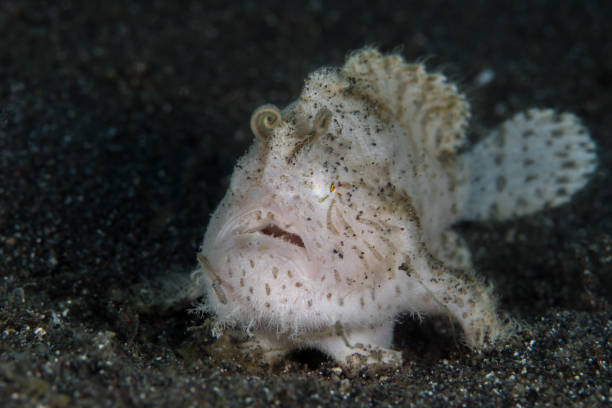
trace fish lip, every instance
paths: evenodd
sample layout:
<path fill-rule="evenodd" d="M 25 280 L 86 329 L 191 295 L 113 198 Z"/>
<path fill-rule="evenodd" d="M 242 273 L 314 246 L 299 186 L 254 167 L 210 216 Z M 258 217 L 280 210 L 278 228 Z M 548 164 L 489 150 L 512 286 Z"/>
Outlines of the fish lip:
<path fill-rule="evenodd" d="M 293 224 L 289 224 L 276 221 L 276 217 L 271 217 L 263 220 L 263 222 L 259 223 L 252 227 L 237 230 L 234 235 L 237 236 L 243 235 L 260 234 L 300 247 L 306 250 L 305 242 L 300 234 L 289 229 Z"/>
<path fill-rule="evenodd" d="M 295 214 L 295 210 L 291 207 L 287 208 L 274 201 L 270 200 L 246 206 L 226 219 L 216 234 L 208 249 L 211 253 L 210 258 L 213 263 L 221 257 L 211 254 L 226 254 L 233 251 L 256 250 L 260 255 L 262 250 L 269 253 L 274 253 L 275 257 L 295 266 L 296 271 L 300 270 L 303 277 L 319 276 L 321 267 L 319 256 L 311 237 L 307 232 L 304 225 Z M 272 224 L 288 234 L 294 234 L 299 237 L 303 245 L 298 245 L 290 240 L 283 239 L 283 236 L 275 237 L 272 231 L 264 232 L 263 231 Z M 254 242 L 255 246 L 251 248 L 250 244 Z"/>
<path fill-rule="evenodd" d="M 281 207 L 275 203 L 267 203 L 264 205 L 259 205 L 253 206 L 239 213 L 226 222 L 217 235 L 217 244 L 239 236 L 245 236 L 257 234 L 261 234 L 276 240 L 290 244 L 300 248 L 308 253 L 309 244 L 304 238 L 304 234 L 300 229 L 298 224 L 288 221 L 285 215 L 291 211 L 283 211 Z"/>
<path fill-rule="evenodd" d="M 275 239 L 280 239 L 291 244 L 298 246 L 305 249 L 306 247 L 302 238 L 299 234 L 293 233 L 286 230 L 281 227 L 276 223 L 269 223 L 252 231 L 246 231 L 240 234 L 241 235 L 249 234 L 254 233 L 259 233 L 271 237 Z"/>

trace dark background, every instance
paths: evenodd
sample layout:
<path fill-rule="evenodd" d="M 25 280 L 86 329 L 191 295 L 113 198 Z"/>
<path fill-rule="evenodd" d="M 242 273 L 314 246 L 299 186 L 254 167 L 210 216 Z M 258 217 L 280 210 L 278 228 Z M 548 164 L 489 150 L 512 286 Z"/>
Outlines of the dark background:
<path fill-rule="evenodd" d="M 318 1 L 303 2 L 245 1 L 65 1 L 49 2 L 0 0 L 0 398 L 6 406 L 274 406 L 469 405 L 602 404 L 609 400 L 612 357 L 612 186 L 608 177 L 612 161 L 612 29 L 612 12 L 605 1 L 456 2 Z M 234 344 L 212 343 L 208 322 L 181 309 L 162 310 L 158 278 L 187 272 L 195 266 L 195 255 L 210 214 L 225 190 L 234 162 L 252 141 L 248 126 L 250 111 L 264 102 L 283 106 L 297 97 L 306 74 L 321 65 L 340 65 L 350 50 L 373 44 L 385 51 L 398 51 L 409 60 L 425 61 L 430 70 L 440 70 L 458 84 L 472 102 L 472 129 L 486 129 L 529 107 L 552 107 L 580 115 L 599 147 L 600 166 L 591 183 L 569 205 L 503 224 L 458 226 L 470 243 L 478 271 L 496 285 L 501 308 L 524 322 L 519 335 L 496 350 L 477 354 L 456 342 L 447 323 L 433 318 L 418 325 L 407 316 L 396 330 L 396 347 L 404 352 L 406 362 L 401 369 L 348 377 L 318 353 L 297 353 L 277 368 L 261 368 L 238 356 Z M 477 80 L 483 71 L 494 73 L 493 81 L 483 85 Z"/>

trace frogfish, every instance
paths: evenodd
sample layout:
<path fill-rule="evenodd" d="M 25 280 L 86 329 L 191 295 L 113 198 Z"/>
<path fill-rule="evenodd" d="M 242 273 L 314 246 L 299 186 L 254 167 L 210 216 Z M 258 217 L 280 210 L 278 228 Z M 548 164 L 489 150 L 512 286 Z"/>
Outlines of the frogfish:
<path fill-rule="evenodd" d="M 215 316 L 217 336 L 226 326 L 241 329 L 248 335 L 245 350 L 256 350 L 270 363 L 299 348 L 318 349 L 343 366 L 401 364 L 401 352 L 392 349 L 394 324 L 400 315 L 446 315 L 459 325 L 464 343 L 477 350 L 493 344 L 512 330 L 509 321 L 499 314 L 493 287 L 474 271 L 467 242 L 451 228 L 459 221 L 498 221 L 527 215 L 568 202 L 587 182 L 597 166 L 596 146 L 577 116 L 548 109 L 532 109 L 517 114 L 471 144 L 466 133 L 471 110 L 465 96 L 443 74 L 427 72 L 423 64 L 406 62 L 401 56 L 366 48 L 352 52 L 342 67 L 324 67 L 309 75 L 298 99 L 282 109 L 267 104 L 255 110 L 250 123 L 255 139 L 245 155 L 237 161 L 225 196 L 211 216 L 198 257 L 199 267 L 192 275 L 192 284 L 205 301 L 198 308 Z"/>

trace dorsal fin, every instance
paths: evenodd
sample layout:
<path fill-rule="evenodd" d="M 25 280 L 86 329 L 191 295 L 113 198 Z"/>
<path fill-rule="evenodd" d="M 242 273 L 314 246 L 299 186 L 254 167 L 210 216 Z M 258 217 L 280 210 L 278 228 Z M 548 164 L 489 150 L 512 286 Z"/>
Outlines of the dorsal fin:
<path fill-rule="evenodd" d="M 383 55 L 373 48 L 364 48 L 350 55 L 342 69 L 343 73 L 352 84 L 351 91 L 373 102 L 382 118 L 392 120 L 400 124 L 413 139 L 420 149 L 432 157 L 441 158 L 449 153 L 454 154 L 466 141 L 465 129 L 469 118 L 469 105 L 466 101 L 464 95 L 459 93 L 454 85 L 448 83 L 442 74 L 428 74 L 422 64 L 407 64 L 400 55 Z"/>

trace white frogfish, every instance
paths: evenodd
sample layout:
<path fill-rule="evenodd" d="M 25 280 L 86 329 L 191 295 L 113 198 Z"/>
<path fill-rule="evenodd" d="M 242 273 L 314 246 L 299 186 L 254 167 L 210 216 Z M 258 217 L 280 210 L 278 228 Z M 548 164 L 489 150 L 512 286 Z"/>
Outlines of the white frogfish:
<path fill-rule="evenodd" d="M 235 167 L 227 193 L 211 217 L 198 258 L 200 267 L 192 274 L 192 284 L 206 300 L 200 309 L 216 316 L 216 333 L 229 326 L 244 329 L 249 337 L 247 349 L 255 349 L 270 362 L 297 348 L 316 348 L 346 367 L 367 364 L 400 364 L 401 353 L 392 349 L 393 325 L 400 314 L 449 316 L 459 324 L 466 344 L 476 349 L 490 345 L 509 332 L 508 322 L 498 314 L 492 288 L 473 272 L 468 245 L 451 227 L 458 221 L 503 220 L 528 214 L 568 202 L 574 192 L 584 187 L 596 167 L 595 145 L 576 115 L 535 108 L 516 115 L 469 147 L 466 132 L 470 111 L 465 96 L 441 74 L 428 73 L 422 64 L 408 64 L 399 55 L 383 55 L 375 49 L 367 48 L 351 53 L 342 68 L 322 68 L 309 75 L 299 98 L 283 109 L 267 104 L 255 110 L 250 121 L 255 141 Z"/>

